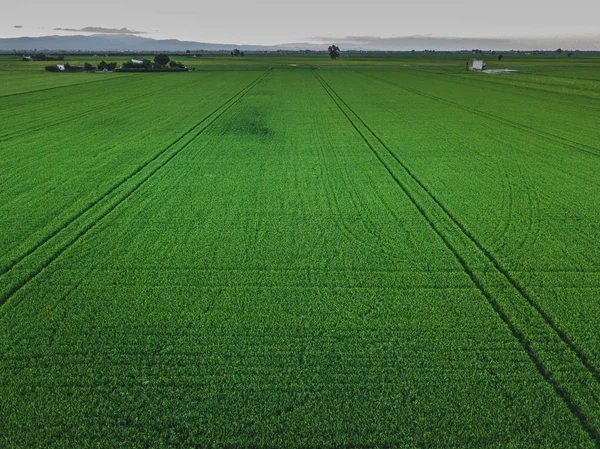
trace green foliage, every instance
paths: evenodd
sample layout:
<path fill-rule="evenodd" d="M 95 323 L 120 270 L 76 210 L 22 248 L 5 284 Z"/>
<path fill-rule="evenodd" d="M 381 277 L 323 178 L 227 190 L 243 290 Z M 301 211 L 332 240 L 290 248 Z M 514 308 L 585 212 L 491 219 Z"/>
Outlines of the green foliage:
<path fill-rule="evenodd" d="M 128 69 L 138 69 L 149 70 L 153 68 L 153 62 L 147 59 L 142 59 L 141 62 L 142 63 L 136 62 L 132 59 L 122 64 L 123 68 Z M 136 59 L 135 61 L 140 61 Z"/>
<path fill-rule="evenodd" d="M 98 70 L 104 70 L 111 71 L 115 70 L 117 66 L 117 62 L 113 62 L 107 63 L 105 61 L 101 61 L 98 65 Z"/>
<path fill-rule="evenodd" d="M 332 45 L 328 47 L 328 51 L 331 59 L 333 60 L 339 58 L 340 54 L 340 49 L 339 47 L 335 45 Z"/>
<path fill-rule="evenodd" d="M 511 54 L 499 66 L 524 70 L 507 74 L 464 73 L 464 58 L 414 53 L 393 57 L 344 55 L 343 67 L 334 69 L 328 55 L 245 57 L 242 66 L 230 58 L 203 57 L 198 72 L 174 76 L 126 74 L 52 76 L 29 64 L 1 60 L 0 153 L 0 249 L 0 447 L 461 447 L 597 447 L 594 437 L 600 427 L 599 384 L 600 260 L 597 249 L 600 193 L 596 187 L 599 170 L 597 60 L 574 57 L 567 66 Z M 329 68 L 311 70 L 301 64 Z"/>
<path fill-rule="evenodd" d="M 169 62 L 169 66 L 172 68 L 186 69 L 186 67 L 183 63 L 179 62 L 177 62 L 172 60 Z"/>
<path fill-rule="evenodd" d="M 167 66 L 170 60 L 170 58 L 168 55 L 164 54 L 159 54 L 154 57 L 154 61 L 158 66 L 162 67 Z"/>

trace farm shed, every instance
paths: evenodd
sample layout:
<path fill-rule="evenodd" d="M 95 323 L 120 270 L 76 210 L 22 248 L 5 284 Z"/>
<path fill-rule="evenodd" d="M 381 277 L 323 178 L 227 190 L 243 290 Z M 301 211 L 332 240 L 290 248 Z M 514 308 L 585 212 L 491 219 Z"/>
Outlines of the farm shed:
<path fill-rule="evenodd" d="M 65 71 L 65 66 L 62 64 L 57 64 L 57 66 L 58 70 L 63 71 Z"/>
<path fill-rule="evenodd" d="M 481 71 L 485 70 L 486 66 L 485 62 L 483 60 L 475 59 L 471 59 L 468 63 L 466 68 L 470 71 Z"/>

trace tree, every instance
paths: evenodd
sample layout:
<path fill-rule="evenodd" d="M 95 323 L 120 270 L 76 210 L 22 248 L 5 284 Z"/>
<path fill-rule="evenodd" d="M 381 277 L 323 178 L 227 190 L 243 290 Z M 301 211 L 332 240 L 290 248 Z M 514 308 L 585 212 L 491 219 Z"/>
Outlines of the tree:
<path fill-rule="evenodd" d="M 242 56 L 242 52 L 238 49 L 237 48 L 235 49 L 231 52 L 231 55 L 236 57 L 241 56 Z"/>
<path fill-rule="evenodd" d="M 163 67 L 167 65 L 170 61 L 170 59 L 168 55 L 164 54 L 159 54 L 155 56 L 154 61 L 158 66 Z"/>
<path fill-rule="evenodd" d="M 559 49 L 555 50 L 556 53 L 561 54 L 562 53 L 562 49 L 561 48 L 557 48 Z"/>
<path fill-rule="evenodd" d="M 117 63 L 115 62 L 106 63 L 105 61 L 101 61 L 98 65 L 97 68 L 102 71 L 104 70 L 111 71 L 115 70 L 117 66 Z M 127 68 L 127 63 L 126 63 L 122 66 L 126 68 Z M 129 69 L 130 68 L 134 67 L 130 64 L 129 65 Z"/>
<path fill-rule="evenodd" d="M 499 56 L 498 54 L 498 59 L 499 61 L 503 59 L 503 55 L 501 53 Z"/>
<path fill-rule="evenodd" d="M 85 62 L 84 65 L 84 70 L 87 71 L 93 71 L 94 69 L 94 67 L 89 62 Z"/>
<path fill-rule="evenodd" d="M 336 45 L 332 45 L 328 47 L 329 54 L 331 59 L 337 59 L 340 55 L 340 49 Z"/>

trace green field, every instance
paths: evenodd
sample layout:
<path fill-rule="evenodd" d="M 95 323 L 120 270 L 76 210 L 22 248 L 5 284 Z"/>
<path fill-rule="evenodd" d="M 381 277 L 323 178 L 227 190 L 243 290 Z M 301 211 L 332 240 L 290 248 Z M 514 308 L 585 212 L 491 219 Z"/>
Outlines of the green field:
<path fill-rule="evenodd" d="M 331 62 L 324 55 L 282 56 L 206 57 L 188 61 L 199 69 L 189 73 L 123 74 L 45 73 L 42 63 L 24 63 L 8 56 L 0 59 L 0 448 L 88 447 L 477 448 L 600 448 L 600 57 L 508 57 L 489 66 L 520 70 L 509 74 L 466 73 L 463 57 L 443 55 L 356 56 Z"/>

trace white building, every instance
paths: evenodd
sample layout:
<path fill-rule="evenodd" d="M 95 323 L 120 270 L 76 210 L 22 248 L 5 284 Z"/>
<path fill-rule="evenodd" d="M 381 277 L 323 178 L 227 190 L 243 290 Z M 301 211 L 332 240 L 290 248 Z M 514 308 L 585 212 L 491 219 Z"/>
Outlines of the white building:
<path fill-rule="evenodd" d="M 467 65 L 469 71 L 482 71 L 486 69 L 486 65 L 484 61 L 482 60 L 475 59 L 471 59 L 468 64 L 468 67 Z"/>

